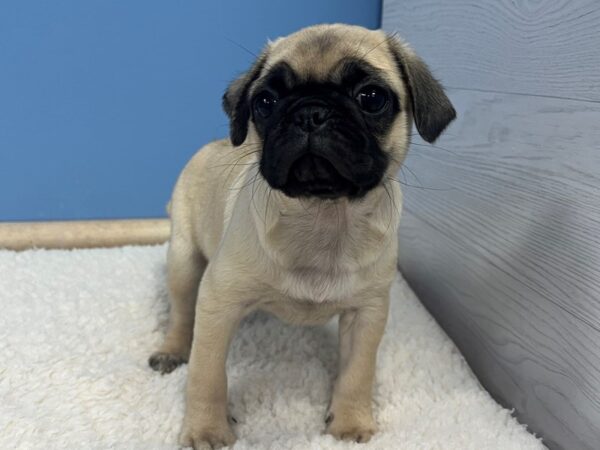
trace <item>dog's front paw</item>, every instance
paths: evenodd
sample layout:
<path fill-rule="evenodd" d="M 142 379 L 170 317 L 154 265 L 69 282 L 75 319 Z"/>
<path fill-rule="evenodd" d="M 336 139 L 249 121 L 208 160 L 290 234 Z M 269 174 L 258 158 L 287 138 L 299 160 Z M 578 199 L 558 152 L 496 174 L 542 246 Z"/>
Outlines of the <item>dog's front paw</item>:
<path fill-rule="evenodd" d="M 180 365 L 187 362 L 187 358 L 182 357 L 184 356 L 163 352 L 154 352 L 150 357 L 148 361 L 149 364 L 152 369 L 161 373 L 162 374 L 166 374 L 171 372 Z"/>
<path fill-rule="evenodd" d="M 180 439 L 180 444 L 185 447 L 191 447 L 195 450 L 211 450 L 233 445 L 236 441 L 236 437 L 226 419 L 222 421 L 206 423 L 199 422 L 191 423 L 184 423 Z"/>
<path fill-rule="evenodd" d="M 363 443 L 368 442 L 377 431 L 377 426 L 370 412 L 360 412 L 360 409 L 346 408 L 337 408 L 335 411 L 331 410 L 324 421 L 327 425 L 326 432 L 339 440 L 352 441 L 359 443 Z"/>

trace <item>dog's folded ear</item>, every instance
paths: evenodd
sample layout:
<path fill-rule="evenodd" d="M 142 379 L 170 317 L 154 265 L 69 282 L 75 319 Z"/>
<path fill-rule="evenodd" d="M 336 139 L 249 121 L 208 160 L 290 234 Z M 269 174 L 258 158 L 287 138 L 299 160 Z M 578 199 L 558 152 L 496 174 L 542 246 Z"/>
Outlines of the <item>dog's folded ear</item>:
<path fill-rule="evenodd" d="M 248 122 L 250 118 L 250 102 L 248 96 L 250 88 L 253 82 L 257 80 L 259 76 L 267 58 L 267 49 L 265 49 L 258 57 L 249 70 L 240 76 L 229 85 L 222 99 L 222 104 L 223 108 L 230 120 L 230 137 L 231 141 L 234 146 L 239 146 L 245 141 L 248 131 Z"/>
<path fill-rule="evenodd" d="M 456 116 L 455 110 L 440 84 L 433 76 L 429 68 L 409 47 L 394 36 L 390 36 L 388 40 L 390 49 L 393 55 L 399 71 L 409 91 L 414 120 L 417 130 L 425 141 L 433 143 Z"/>

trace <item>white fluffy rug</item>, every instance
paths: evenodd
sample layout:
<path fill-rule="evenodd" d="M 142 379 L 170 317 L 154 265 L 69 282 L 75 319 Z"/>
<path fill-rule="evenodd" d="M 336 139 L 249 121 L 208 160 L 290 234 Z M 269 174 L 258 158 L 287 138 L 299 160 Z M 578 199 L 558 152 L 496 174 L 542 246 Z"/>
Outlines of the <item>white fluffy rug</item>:
<path fill-rule="evenodd" d="M 167 314 L 167 301 L 164 284 L 165 246 L 71 251 L 29 251 L 18 253 L 0 250 L 0 448 L 47 449 L 175 449 L 182 416 L 186 365 L 164 377 L 148 368 L 147 358 L 162 340 Z M 231 411 L 239 421 L 235 428 L 239 439 L 235 449 L 478 449 L 541 449 L 543 445 L 512 418 L 510 412 L 497 405 L 481 387 L 459 353 L 401 280 L 394 287 L 392 312 L 380 351 L 377 382 L 374 395 L 376 416 L 381 430 L 369 444 L 343 444 L 321 433 L 336 360 L 336 323 L 314 328 L 291 327 L 263 314 L 254 314 L 243 323 L 232 346 L 229 361 Z"/>

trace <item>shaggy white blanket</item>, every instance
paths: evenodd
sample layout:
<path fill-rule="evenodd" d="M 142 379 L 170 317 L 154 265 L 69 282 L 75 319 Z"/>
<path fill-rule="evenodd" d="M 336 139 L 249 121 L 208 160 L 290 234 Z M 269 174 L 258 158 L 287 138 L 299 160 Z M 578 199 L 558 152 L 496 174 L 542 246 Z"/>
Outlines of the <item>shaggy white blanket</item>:
<path fill-rule="evenodd" d="M 162 376 L 148 368 L 147 358 L 163 339 L 168 306 L 164 280 L 165 246 L 92 250 L 0 252 L 0 448 L 45 449 L 175 449 L 182 418 L 186 365 L 171 374 Z M 374 395 L 376 418 L 381 430 L 368 444 L 341 443 L 322 433 L 327 402 L 336 365 L 336 323 L 310 328 L 288 326 L 263 313 L 254 314 L 243 323 L 233 343 L 228 363 L 231 411 L 238 421 L 236 449 L 471 449 L 540 449 L 544 446 L 483 390 L 458 351 L 400 279 L 393 288 L 392 312 L 379 355 L 377 380 Z"/>

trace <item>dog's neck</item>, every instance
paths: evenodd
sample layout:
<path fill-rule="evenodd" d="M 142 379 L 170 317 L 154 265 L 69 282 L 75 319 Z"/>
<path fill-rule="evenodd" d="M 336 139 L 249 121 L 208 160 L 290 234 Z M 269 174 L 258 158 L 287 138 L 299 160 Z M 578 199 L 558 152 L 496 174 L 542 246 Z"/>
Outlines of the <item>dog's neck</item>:
<path fill-rule="evenodd" d="M 332 200 L 325 200 L 314 198 L 301 199 L 288 197 L 279 191 L 271 190 L 264 179 L 260 179 L 251 198 L 250 206 L 260 242 L 266 253 L 281 266 L 290 269 L 355 271 L 371 263 L 376 260 L 390 240 L 390 235 L 396 233 L 401 205 L 401 192 L 397 185 L 391 183 L 374 188 L 361 199 L 351 200 L 347 198 Z"/>

